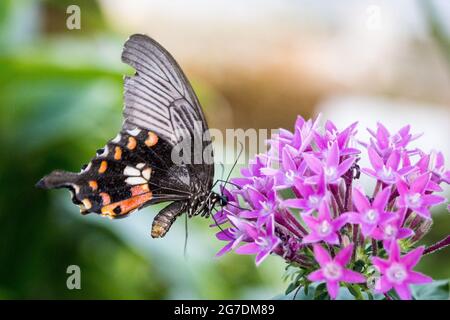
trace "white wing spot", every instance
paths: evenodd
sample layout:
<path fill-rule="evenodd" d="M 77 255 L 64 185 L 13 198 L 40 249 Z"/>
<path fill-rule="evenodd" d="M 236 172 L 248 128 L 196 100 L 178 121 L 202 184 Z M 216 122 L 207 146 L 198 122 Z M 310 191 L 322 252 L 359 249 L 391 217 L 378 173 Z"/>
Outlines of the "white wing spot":
<path fill-rule="evenodd" d="M 142 176 L 148 181 L 150 179 L 151 173 L 152 172 L 151 168 L 148 168 L 142 171 Z"/>
<path fill-rule="evenodd" d="M 90 170 L 90 169 L 92 165 L 92 164 L 90 161 L 87 166 L 85 166 L 87 167 L 83 169 L 79 172 L 81 173 L 84 173 Z"/>
<path fill-rule="evenodd" d="M 140 176 L 141 174 L 141 172 L 137 169 L 133 167 L 129 166 L 127 166 L 124 170 L 124 175 L 129 176 Z"/>
<path fill-rule="evenodd" d="M 136 165 L 136 168 L 141 169 L 145 166 L 145 163 L 140 163 Z"/>
<path fill-rule="evenodd" d="M 144 178 L 140 177 L 130 177 L 125 180 L 125 181 L 127 184 L 134 185 L 138 185 L 147 183 L 147 182 Z"/>
<path fill-rule="evenodd" d="M 131 130 L 127 130 L 127 133 L 131 135 L 132 136 L 137 136 L 141 131 L 140 129 L 136 127 L 137 128 L 135 128 Z"/>
<path fill-rule="evenodd" d="M 107 144 L 104 148 L 103 152 L 100 154 L 98 154 L 98 157 L 106 157 L 108 155 L 109 151 L 108 145 Z"/>
<path fill-rule="evenodd" d="M 114 143 L 119 143 L 121 140 L 121 135 L 119 134 L 112 140 L 110 141 Z"/>

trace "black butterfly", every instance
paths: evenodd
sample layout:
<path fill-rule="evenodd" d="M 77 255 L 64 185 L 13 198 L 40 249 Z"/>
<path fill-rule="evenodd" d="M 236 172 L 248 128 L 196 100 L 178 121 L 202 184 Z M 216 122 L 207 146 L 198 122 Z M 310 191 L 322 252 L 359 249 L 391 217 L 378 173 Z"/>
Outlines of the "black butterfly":
<path fill-rule="evenodd" d="M 97 155 L 78 174 L 57 170 L 46 176 L 38 182 L 37 186 L 45 189 L 60 188 L 68 188 L 72 193 L 72 201 L 79 206 L 83 214 L 93 212 L 113 218 L 120 218 L 145 206 L 168 201 L 173 201 L 158 213 L 154 219 L 151 234 L 155 238 L 164 236 L 178 216 L 185 212 L 191 217 L 197 215 L 208 216 L 216 205 L 226 205 L 226 197 L 212 191 L 214 170 L 212 147 L 207 124 L 198 100 L 188 80 L 172 56 L 157 42 L 145 35 L 135 34 L 125 43 L 121 60 L 136 69 L 135 75 L 124 79 L 124 121 L 121 132 L 103 148 L 97 151 Z M 201 147 L 197 148 L 194 143 L 188 150 L 188 160 L 181 163 L 174 161 L 172 155 L 174 148 L 182 142 L 192 141 L 196 138 L 201 138 Z"/>

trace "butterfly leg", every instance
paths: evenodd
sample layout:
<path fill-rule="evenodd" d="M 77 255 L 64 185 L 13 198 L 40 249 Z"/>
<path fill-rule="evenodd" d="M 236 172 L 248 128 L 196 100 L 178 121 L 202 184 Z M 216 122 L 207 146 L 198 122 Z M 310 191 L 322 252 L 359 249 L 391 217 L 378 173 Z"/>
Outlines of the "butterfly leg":
<path fill-rule="evenodd" d="M 159 238 L 164 237 L 178 216 L 184 212 L 186 208 L 186 203 L 181 201 L 176 201 L 167 206 L 158 213 L 155 217 L 152 225 L 151 236 L 154 238 Z"/>

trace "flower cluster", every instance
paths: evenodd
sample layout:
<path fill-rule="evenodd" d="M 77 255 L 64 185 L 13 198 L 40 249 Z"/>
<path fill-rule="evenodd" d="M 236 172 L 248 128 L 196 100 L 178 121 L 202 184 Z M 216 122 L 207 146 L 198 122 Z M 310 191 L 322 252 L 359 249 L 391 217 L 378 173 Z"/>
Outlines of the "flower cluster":
<path fill-rule="evenodd" d="M 394 292 L 402 299 L 411 299 L 410 285 L 431 282 L 431 278 L 412 270 L 423 254 L 439 249 L 449 244 L 449 237 L 428 249 L 417 247 L 417 243 L 431 227 L 431 208 L 446 200 L 435 192 L 442 191 L 440 184 L 450 182 L 450 171 L 445 169 L 443 154 L 438 152 L 427 153 L 417 148 L 410 147 L 411 142 L 420 137 L 410 133 L 410 126 L 405 126 L 393 135 L 379 122 L 375 130 L 368 130 L 371 135 L 370 141 L 364 143 L 356 140 L 357 122 L 340 131 L 330 120 L 326 122 L 323 128 L 319 128 L 318 122 L 297 117 L 294 133 L 281 128 L 268 142 L 269 148 L 268 152 L 256 156 L 247 167 L 241 170 L 241 177 L 232 179 L 221 191 L 228 201 L 227 205 L 214 215 L 215 222 L 214 227 L 220 227 L 217 238 L 228 243 L 218 252 L 219 256 L 232 250 L 239 254 L 256 254 L 256 265 L 260 264 L 270 254 L 278 255 L 300 271 L 301 277 L 297 277 L 297 286 L 306 286 L 315 282 L 323 282 L 330 298 L 336 298 L 341 285 L 369 292 L 384 293 L 387 298 L 395 297 Z M 367 193 L 357 181 L 363 173 L 374 181 L 373 191 Z M 365 154 L 370 159 L 370 167 L 361 169 L 357 163 Z M 373 286 L 368 279 L 375 279 Z"/>

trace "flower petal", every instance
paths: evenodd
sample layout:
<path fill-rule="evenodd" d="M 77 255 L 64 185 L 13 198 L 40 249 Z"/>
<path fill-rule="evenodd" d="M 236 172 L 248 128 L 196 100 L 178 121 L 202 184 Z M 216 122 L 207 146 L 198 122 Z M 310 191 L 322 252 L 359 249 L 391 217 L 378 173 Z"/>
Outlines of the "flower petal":
<path fill-rule="evenodd" d="M 342 162 L 338 167 L 338 175 L 341 176 L 347 172 L 353 164 L 355 160 L 355 158 L 354 157 L 350 157 Z"/>
<path fill-rule="evenodd" d="M 353 249 L 353 244 L 350 244 L 344 248 L 335 256 L 334 261 L 338 263 L 342 266 L 343 266 L 347 265 L 352 255 Z"/>
<path fill-rule="evenodd" d="M 382 159 L 377 152 L 373 147 L 369 147 L 368 151 L 369 157 L 369 159 L 371 163 L 373 168 L 377 171 L 383 167 L 384 165 L 384 163 Z"/>
<path fill-rule="evenodd" d="M 422 255 L 425 248 L 424 245 L 413 250 L 407 254 L 400 258 L 400 262 L 405 265 L 408 269 L 412 269 L 419 261 Z"/>
<path fill-rule="evenodd" d="M 373 202 L 373 204 L 372 206 L 380 211 L 384 211 L 385 208 L 388 202 L 391 192 L 391 191 L 390 187 L 387 187 L 377 194 Z"/>
<path fill-rule="evenodd" d="M 331 261 L 331 257 L 327 251 L 320 245 L 314 245 L 313 248 L 315 260 L 322 266 Z"/>
<path fill-rule="evenodd" d="M 362 274 L 351 270 L 345 269 L 342 276 L 341 281 L 349 283 L 362 283 L 366 282 L 366 279 Z"/>
<path fill-rule="evenodd" d="M 419 272 L 411 271 L 410 271 L 408 275 L 408 282 L 414 284 L 423 284 L 432 282 L 433 280 L 432 278 Z"/>
<path fill-rule="evenodd" d="M 326 163 L 327 167 L 337 167 L 339 163 L 339 156 L 340 158 L 339 152 L 339 148 L 337 143 L 338 142 L 334 141 L 330 149 L 328 151 Z"/>
<path fill-rule="evenodd" d="M 216 253 L 216 257 L 219 257 L 228 252 L 231 250 L 234 243 L 233 241 L 229 243 L 223 247 L 220 251 Z"/>
<path fill-rule="evenodd" d="M 336 299 L 337 296 L 339 291 L 339 283 L 336 281 L 327 281 L 326 285 L 329 294 L 332 299 Z"/>
<path fill-rule="evenodd" d="M 360 188 L 353 188 L 353 201 L 355 205 L 359 212 L 365 212 L 370 206 L 370 204 L 368 200 L 365 195 L 358 189 Z"/>
<path fill-rule="evenodd" d="M 257 254 L 255 261 L 256 262 L 256 266 L 258 266 L 262 263 L 264 259 L 268 257 L 271 251 L 272 250 L 265 249 L 267 250 L 263 250 Z"/>
<path fill-rule="evenodd" d="M 375 286 L 375 291 L 381 293 L 385 293 L 390 290 L 392 289 L 392 285 L 388 280 L 386 276 L 382 276 L 376 281 Z"/>
<path fill-rule="evenodd" d="M 325 278 L 321 269 L 317 270 L 308 275 L 307 279 L 308 278 L 311 281 L 316 282 L 324 280 Z"/>
<path fill-rule="evenodd" d="M 235 250 L 236 253 L 241 254 L 254 254 L 258 253 L 260 249 L 258 245 L 252 242 L 252 243 L 245 244 L 239 247 Z"/>
<path fill-rule="evenodd" d="M 402 284 L 400 285 L 394 285 L 394 288 L 397 293 L 402 300 L 411 300 L 412 298 L 410 290 L 407 284 Z"/>
<path fill-rule="evenodd" d="M 394 151 L 393 151 L 387 160 L 386 165 L 386 167 L 391 168 L 395 171 L 397 170 L 399 163 L 400 159 L 400 155 L 398 151 L 396 150 Z"/>
<path fill-rule="evenodd" d="M 312 154 L 304 153 L 303 156 L 304 159 L 309 168 L 315 173 L 317 174 L 321 173 L 323 169 L 323 165 L 321 161 L 313 155 Z"/>
<path fill-rule="evenodd" d="M 422 193 L 428 183 L 429 179 L 429 174 L 427 173 L 416 178 L 412 184 L 411 185 L 411 191 L 415 193 Z"/>
<path fill-rule="evenodd" d="M 330 234 L 327 237 L 323 238 L 323 241 L 329 244 L 334 245 L 339 245 L 339 239 L 338 235 L 334 232 Z"/>

